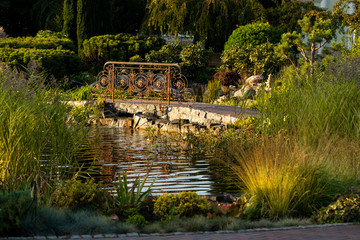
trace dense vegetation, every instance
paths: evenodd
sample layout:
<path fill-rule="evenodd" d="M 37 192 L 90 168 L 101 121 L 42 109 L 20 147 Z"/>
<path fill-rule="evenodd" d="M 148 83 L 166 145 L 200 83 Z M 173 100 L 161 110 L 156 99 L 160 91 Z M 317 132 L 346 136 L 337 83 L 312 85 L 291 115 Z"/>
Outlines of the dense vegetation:
<path fill-rule="evenodd" d="M 358 11 L 352 15 L 347 12 L 351 0 L 340 0 L 331 13 L 317 8 L 313 4 L 296 1 L 261 1 L 257 0 L 235 1 L 184 0 L 140 1 L 135 7 L 132 1 L 46 0 L 31 0 L 22 5 L 18 1 L 0 0 L 0 24 L 11 37 L 0 40 L 0 143 L 0 223 L 0 236 L 22 235 L 115 232 L 158 232 L 233 229 L 244 227 L 244 220 L 307 218 L 318 223 L 350 221 L 358 220 L 359 208 L 360 164 L 359 157 L 360 113 L 359 38 L 350 43 L 343 40 L 335 47 L 325 44 L 335 38 L 336 31 L 358 31 Z M 178 141 L 185 141 L 195 148 L 215 153 L 224 169 L 223 178 L 240 188 L 237 198 L 231 203 L 210 203 L 193 193 L 167 194 L 157 198 L 151 198 L 151 185 L 145 188 L 145 180 L 137 179 L 130 185 L 124 172 L 113 189 L 118 194 L 110 195 L 103 185 L 88 177 L 87 169 L 73 157 L 86 139 L 88 128 L 83 126 L 98 105 L 87 109 L 71 108 L 59 100 L 86 100 L 102 91 L 89 86 L 65 92 L 68 78 L 84 84 L 94 82 L 94 72 L 107 60 L 130 61 L 171 62 L 179 63 L 191 82 L 208 83 L 204 100 L 210 102 L 219 97 L 219 93 L 234 85 L 244 86 L 246 77 L 255 74 L 275 74 L 276 83 L 271 89 L 259 88 L 251 103 L 259 110 L 259 116 L 240 120 L 222 134 L 207 132 L 175 136 Z M 180 34 L 192 34 L 195 43 L 185 45 L 167 44 L 154 33 Z M 207 62 L 213 50 L 221 53 L 222 66 L 215 69 L 207 69 Z M 244 98 L 230 98 L 233 104 L 244 106 L 249 102 Z M 124 19 L 130 10 L 139 17 Z M 115 16 L 120 16 L 124 24 L 114 22 Z M 77 229 L 71 228 L 67 222 L 76 223 Z M 80 221 L 86 217 L 87 225 Z M 359 10 L 357 2 L 352 6 Z M 125 27 L 129 19 L 133 22 Z"/>

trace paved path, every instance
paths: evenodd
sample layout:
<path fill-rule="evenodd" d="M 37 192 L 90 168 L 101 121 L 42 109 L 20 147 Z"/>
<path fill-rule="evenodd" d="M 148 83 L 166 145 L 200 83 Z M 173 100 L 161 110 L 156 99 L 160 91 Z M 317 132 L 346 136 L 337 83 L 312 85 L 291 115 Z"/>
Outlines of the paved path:
<path fill-rule="evenodd" d="M 221 105 L 204 103 L 192 102 L 171 102 L 169 106 L 185 107 L 202 110 L 204 111 L 216 113 L 227 116 L 230 115 L 231 117 L 235 117 L 244 116 L 244 117 L 253 115 L 254 116 L 258 115 L 258 110 L 226 105 Z M 167 102 L 166 101 L 150 100 L 142 100 L 128 99 L 126 100 L 115 100 L 115 102 L 122 102 L 127 103 L 129 102 L 139 104 L 160 104 L 166 106 Z"/>

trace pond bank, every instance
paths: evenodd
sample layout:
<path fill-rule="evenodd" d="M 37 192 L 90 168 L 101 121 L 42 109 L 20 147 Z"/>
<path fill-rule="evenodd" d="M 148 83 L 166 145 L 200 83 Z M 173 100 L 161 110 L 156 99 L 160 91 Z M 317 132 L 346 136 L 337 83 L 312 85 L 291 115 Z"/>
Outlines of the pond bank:
<path fill-rule="evenodd" d="M 259 112 L 256 110 L 233 106 L 219 105 L 201 103 L 187 102 L 171 102 L 170 105 L 162 101 L 136 100 L 117 100 L 114 102 L 106 101 L 103 118 L 95 119 L 94 123 L 106 126 L 111 126 L 137 128 L 141 129 L 148 128 L 155 128 L 163 131 L 176 132 L 195 132 L 204 129 L 209 129 L 213 130 L 220 129 L 226 129 L 230 125 L 234 124 L 239 119 L 251 116 L 256 116 Z M 73 106 L 85 106 L 92 101 L 73 101 L 68 103 Z"/>

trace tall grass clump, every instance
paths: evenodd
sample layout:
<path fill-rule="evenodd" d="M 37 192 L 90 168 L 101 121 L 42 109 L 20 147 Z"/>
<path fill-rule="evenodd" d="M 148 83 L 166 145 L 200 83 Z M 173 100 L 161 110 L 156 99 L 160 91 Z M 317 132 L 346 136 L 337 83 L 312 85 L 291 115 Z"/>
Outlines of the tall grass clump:
<path fill-rule="evenodd" d="M 358 145 L 353 145 L 349 142 L 336 138 L 329 139 L 323 138 L 317 146 L 307 147 L 299 143 L 290 137 L 285 137 L 280 135 L 265 140 L 261 143 L 254 144 L 253 148 L 243 148 L 238 145 L 234 145 L 229 149 L 233 154 L 236 161 L 232 168 L 237 177 L 239 186 L 242 191 L 248 199 L 248 203 L 246 205 L 245 214 L 252 218 L 258 218 L 265 217 L 274 219 L 278 219 L 284 217 L 298 217 L 310 216 L 313 211 L 330 203 L 339 194 L 343 193 L 351 186 L 359 182 L 360 165 L 358 154 L 360 149 Z M 338 144 L 347 144 L 348 149 L 341 148 Z"/>
<path fill-rule="evenodd" d="M 45 88 L 41 74 L 31 71 L 24 73 L 13 71 L 4 65 L 0 65 L 1 70 L 0 75 L 0 186 L 0 190 L 7 192 L 17 191 L 28 188 L 36 183 L 39 194 L 45 194 L 56 181 L 65 175 L 70 176 L 79 170 L 79 166 L 72 160 L 73 155 L 83 142 L 86 130 L 77 126 L 72 126 L 68 124 L 68 110 L 67 106 L 56 100 L 56 97 L 49 98 L 45 93 Z"/>
<path fill-rule="evenodd" d="M 313 144 L 319 141 L 324 135 L 329 136 L 337 135 L 354 139 L 358 139 L 360 132 L 360 104 L 358 100 L 360 96 L 359 86 L 360 82 L 360 65 L 356 63 L 360 61 L 360 57 L 346 59 L 329 67 L 325 72 L 318 72 L 308 79 L 305 74 L 303 75 L 299 74 L 291 67 L 284 72 L 281 78 L 283 85 L 282 89 L 272 91 L 271 94 L 263 95 L 258 101 L 258 105 L 261 115 L 262 126 L 264 133 L 273 134 L 280 131 L 295 134 L 307 144 Z"/>
<path fill-rule="evenodd" d="M 327 205 L 339 195 L 345 193 L 351 186 L 360 185 L 360 163 L 359 159 L 360 147 L 359 137 L 360 121 L 360 84 L 359 57 L 351 57 L 333 64 L 309 77 L 298 73 L 293 68 L 289 68 L 281 75 L 282 87 L 259 97 L 258 101 L 260 113 L 257 123 L 261 130 L 261 141 L 245 147 L 240 144 L 229 144 L 229 152 L 234 160 L 233 171 L 237 177 L 239 186 L 249 200 L 246 207 L 246 213 L 253 218 L 269 217 L 274 219 L 291 216 L 310 216 L 313 211 Z"/>

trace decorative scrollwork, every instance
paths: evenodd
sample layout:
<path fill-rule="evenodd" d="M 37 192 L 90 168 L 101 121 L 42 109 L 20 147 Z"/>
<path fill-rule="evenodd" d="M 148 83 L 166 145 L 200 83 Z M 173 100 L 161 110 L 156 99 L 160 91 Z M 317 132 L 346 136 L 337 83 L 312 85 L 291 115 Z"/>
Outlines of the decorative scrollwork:
<path fill-rule="evenodd" d="M 123 72 L 122 73 L 118 73 L 116 77 L 115 84 L 116 87 L 118 87 L 123 90 L 127 90 L 129 87 L 131 83 L 130 82 L 130 77 L 127 73 Z"/>
<path fill-rule="evenodd" d="M 134 80 L 134 85 L 137 93 L 138 92 L 142 92 L 146 90 L 148 85 L 148 75 L 145 73 L 139 73 L 141 74 L 137 74 Z"/>
<path fill-rule="evenodd" d="M 104 66 L 104 70 L 98 74 L 97 79 L 98 86 L 102 88 L 106 88 L 105 94 L 111 93 L 113 101 L 114 99 L 114 94 L 115 90 L 126 91 L 131 94 L 143 97 L 156 97 L 167 98 L 169 103 L 171 98 L 174 99 L 183 99 L 188 95 L 192 93 L 188 91 L 188 82 L 185 76 L 181 74 L 180 66 L 176 64 L 166 63 L 147 63 L 125 62 L 107 62 Z"/>
<path fill-rule="evenodd" d="M 181 74 L 178 74 L 172 82 L 172 88 L 176 91 L 181 93 L 184 92 L 188 85 L 188 84 L 187 80 L 185 76 Z"/>
<path fill-rule="evenodd" d="M 158 74 L 156 74 L 153 79 L 153 91 L 160 92 L 165 91 L 166 87 L 166 78 L 164 74 L 160 73 Z"/>
<path fill-rule="evenodd" d="M 97 83 L 98 83 L 100 87 L 104 88 L 108 87 L 110 83 L 109 79 L 109 75 L 104 71 L 103 71 L 99 73 L 97 77 Z"/>

